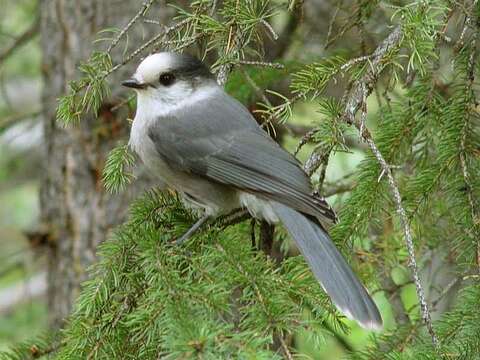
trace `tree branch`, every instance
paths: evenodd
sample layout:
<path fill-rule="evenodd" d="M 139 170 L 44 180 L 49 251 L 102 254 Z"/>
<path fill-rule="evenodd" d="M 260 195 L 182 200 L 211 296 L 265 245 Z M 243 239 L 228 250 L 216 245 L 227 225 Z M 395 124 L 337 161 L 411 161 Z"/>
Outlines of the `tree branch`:
<path fill-rule="evenodd" d="M 155 0 L 147 0 L 149 1 L 145 1 L 140 9 L 128 23 L 120 32 L 114 39 L 109 46 L 107 50 L 109 54 L 112 50 L 119 42 L 122 38 L 135 23 L 142 15 L 143 17 Z"/>
<path fill-rule="evenodd" d="M 466 154 L 466 145 L 468 132 L 470 131 L 469 126 L 469 110 L 470 102 L 469 102 L 466 109 L 465 121 L 463 126 L 460 147 L 460 163 L 470 209 L 470 214 L 473 225 L 473 238 L 480 233 L 480 226 L 478 213 L 469 169 Z M 465 28 L 469 26 L 472 26 L 473 33 L 471 40 L 471 49 L 467 65 L 466 94 L 467 98 L 472 90 L 475 78 L 475 67 L 477 56 L 477 47 L 478 29 L 474 26 L 478 23 L 472 14 L 468 14 L 465 23 L 465 27 L 461 34 L 465 34 Z M 477 269 L 480 274 L 480 240 L 477 240 L 475 259 L 477 264 Z M 472 7 L 476 5 L 477 1 L 473 1 Z"/>
<path fill-rule="evenodd" d="M 355 115 L 361 107 L 363 102 L 363 87 L 365 86 L 367 90 L 367 97 L 371 93 L 379 75 L 383 69 L 381 66 L 382 61 L 386 54 L 398 46 L 402 40 L 403 34 L 401 27 L 397 26 L 390 34 L 377 48 L 371 56 L 370 66 L 365 75 L 359 80 L 354 83 L 348 95 L 345 107 L 344 118 L 349 124 L 353 124 L 355 121 Z"/>
<path fill-rule="evenodd" d="M 403 230 L 409 259 L 409 265 L 415 285 L 417 295 L 419 299 L 423 320 L 432 339 L 432 343 L 436 349 L 438 345 L 438 339 L 433 328 L 430 312 L 425 296 L 424 290 L 419 277 L 418 267 L 416 262 L 414 245 L 411 230 L 407 216 L 402 204 L 402 199 L 396 181 L 393 176 L 391 168 L 376 145 L 369 131 L 366 126 L 367 107 L 366 100 L 371 93 L 380 74 L 383 69 L 382 62 L 388 53 L 399 46 L 403 37 L 402 28 L 398 25 L 390 34 L 377 48 L 373 53 L 369 69 L 359 80 L 355 81 L 347 97 L 343 118 L 347 123 L 352 124 L 359 130 L 360 136 L 368 145 L 381 167 L 382 171 L 381 175 L 386 175 L 394 200 Z M 360 119 L 356 119 L 356 114 L 361 107 L 362 113 Z"/>

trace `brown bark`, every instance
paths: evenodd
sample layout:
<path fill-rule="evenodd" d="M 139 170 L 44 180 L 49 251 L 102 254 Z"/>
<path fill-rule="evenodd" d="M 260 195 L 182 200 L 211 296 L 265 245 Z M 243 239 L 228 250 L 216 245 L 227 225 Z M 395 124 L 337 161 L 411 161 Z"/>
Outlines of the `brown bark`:
<path fill-rule="evenodd" d="M 79 62 L 87 59 L 93 49 L 92 43 L 99 31 L 108 27 L 123 27 L 138 10 L 143 3 L 136 1 L 110 0 L 41 0 L 39 5 L 40 17 L 41 44 L 43 52 L 42 68 L 44 84 L 42 99 L 43 109 L 45 158 L 41 194 L 42 221 L 46 224 L 49 235 L 48 276 L 48 304 L 52 326 L 59 326 L 69 313 L 80 289 L 80 285 L 87 277 L 86 268 L 95 261 L 97 247 L 107 236 L 110 229 L 125 218 L 127 205 L 142 187 L 141 182 L 119 195 L 107 195 L 101 182 L 101 174 L 106 155 L 119 138 L 126 138 L 128 130 L 125 110 L 109 111 L 114 101 L 103 106 L 97 118 L 85 115 L 79 127 L 63 129 L 56 121 L 57 98 L 66 93 L 68 81 L 78 77 L 77 68 Z M 112 91 L 118 94 L 120 81 L 133 67 L 128 67 L 114 74 L 111 79 Z M 168 18 L 163 3 L 151 9 L 149 16 L 163 22 Z M 137 44 L 143 34 L 139 24 L 137 34 L 129 32 L 130 44 Z M 105 49 L 109 43 L 100 43 L 98 48 Z M 122 49 L 118 49 L 115 59 L 119 60 Z"/>

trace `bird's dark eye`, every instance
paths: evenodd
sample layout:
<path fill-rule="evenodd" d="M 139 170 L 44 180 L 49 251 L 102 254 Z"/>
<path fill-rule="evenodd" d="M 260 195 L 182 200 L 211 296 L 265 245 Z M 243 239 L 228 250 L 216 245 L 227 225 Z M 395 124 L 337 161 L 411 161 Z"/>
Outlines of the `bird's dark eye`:
<path fill-rule="evenodd" d="M 167 86 L 171 85 L 175 81 L 175 77 L 173 74 L 169 73 L 164 73 L 160 75 L 159 80 L 159 81 L 162 85 Z"/>

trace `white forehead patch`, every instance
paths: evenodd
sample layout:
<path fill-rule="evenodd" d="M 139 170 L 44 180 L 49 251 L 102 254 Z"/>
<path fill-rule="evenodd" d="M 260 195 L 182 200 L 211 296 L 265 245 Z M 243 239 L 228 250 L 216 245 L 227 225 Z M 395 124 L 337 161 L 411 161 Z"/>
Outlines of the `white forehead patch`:
<path fill-rule="evenodd" d="M 141 82 L 152 82 L 156 80 L 160 74 L 169 70 L 173 67 L 174 63 L 174 57 L 171 53 L 165 52 L 150 55 L 143 60 L 138 67 L 134 77 Z"/>

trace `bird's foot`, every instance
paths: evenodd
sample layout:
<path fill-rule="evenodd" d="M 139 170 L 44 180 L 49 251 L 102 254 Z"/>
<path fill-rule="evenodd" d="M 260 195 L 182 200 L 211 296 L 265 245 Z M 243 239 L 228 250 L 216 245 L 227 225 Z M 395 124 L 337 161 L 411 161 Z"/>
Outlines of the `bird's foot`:
<path fill-rule="evenodd" d="M 209 215 L 204 215 L 195 223 L 194 223 L 188 231 L 178 239 L 175 242 L 176 245 L 180 245 L 182 244 L 197 232 L 202 225 L 209 219 Z"/>

